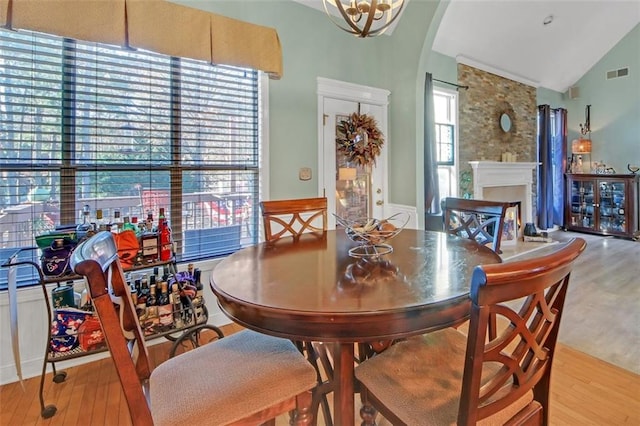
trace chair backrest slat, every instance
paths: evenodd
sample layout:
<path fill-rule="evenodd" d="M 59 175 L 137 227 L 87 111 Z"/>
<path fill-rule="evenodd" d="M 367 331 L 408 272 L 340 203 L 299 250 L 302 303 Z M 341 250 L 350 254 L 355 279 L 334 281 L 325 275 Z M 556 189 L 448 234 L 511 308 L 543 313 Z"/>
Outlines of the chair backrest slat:
<path fill-rule="evenodd" d="M 126 283 L 122 267 L 117 255 L 117 250 L 113 236 L 109 231 L 102 231 L 78 246 L 72 255 L 71 264 L 74 272 L 85 277 L 88 286 L 95 312 L 99 318 L 106 341 L 119 377 L 132 420 L 134 425 L 154 425 L 145 392 L 145 386 L 152 369 L 143 333 L 132 301 L 129 287 Z"/>
<path fill-rule="evenodd" d="M 483 200 L 466 199 L 450 197 L 443 199 L 443 218 L 445 231 L 451 234 L 474 240 L 480 244 L 485 245 L 490 245 L 492 250 L 499 254 L 504 221 L 507 209 L 514 203 Z"/>
<path fill-rule="evenodd" d="M 474 271 L 471 286 L 472 305 L 458 424 L 472 424 L 505 408 L 533 389 L 535 397 L 546 408 L 543 417 L 547 415 L 550 372 L 569 279 L 574 262 L 586 247 L 585 240 L 577 238 L 568 242 L 561 248 L 546 256 L 508 263 L 478 266 Z M 495 338 L 486 339 L 491 315 L 506 319 L 507 325 L 501 329 Z"/>
<path fill-rule="evenodd" d="M 327 199 L 324 197 L 315 198 L 262 201 L 260 204 L 265 232 L 265 241 L 272 242 L 286 236 L 293 236 L 294 239 L 305 233 L 312 232 L 321 233 L 327 230 Z"/>

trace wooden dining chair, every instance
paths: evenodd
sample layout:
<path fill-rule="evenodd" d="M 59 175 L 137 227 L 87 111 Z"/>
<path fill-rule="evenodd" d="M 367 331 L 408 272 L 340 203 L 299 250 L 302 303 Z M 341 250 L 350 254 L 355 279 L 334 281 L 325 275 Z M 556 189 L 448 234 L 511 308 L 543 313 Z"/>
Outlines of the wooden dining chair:
<path fill-rule="evenodd" d="M 273 200 L 260 202 L 265 233 L 265 240 L 268 242 L 273 242 L 285 236 L 291 236 L 295 239 L 299 238 L 302 234 L 311 232 L 321 234 L 327 230 L 327 201 L 326 197 L 320 197 L 318 198 L 292 199 L 284 200 Z"/>
<path fill-rule="evenodd" d="M 488 424 L 493 425 L 548 424 L 550 376 L 558 332 L 571 271 L 575 260 L 587 246 L 584 240 L 576 237 L 554 253 L 536 258 L 508 263 L 476 266 L 472 277 L 470 297 L 472 301 L 468 337 L 451 327 L 400 342 L 356 367 L 355 374 L 360 387 L 364 404 L 361 414 L 365 424 L 373 426 L 377 408 L 393 425 L 465 425 Z M 495 339 L 486 340 L 489 317 L 492 312 L 506 319 L 508 323 Z"/>
<path fill-rule="evenodd" d="M 272 244 L 285 237 L 293 237 L 293 241 L 300 241 L 303 235 L 313 234 L 319 238 L 324 238 L 327 228 L 327 197 L 261 201 L 260 205 L 262 213 L 265 236 L 265 241 Z M 332 426 L 332 418 L 327 395 L 334 390 L 333 369 L 329 356 L 330 350 L 325 343 L 296 341 L 295 345 L 304 353 L 316 370 L 317 384 L 313 397 L 312 411 L 316 420 L 319 408 L 322 407 L 325 426 Z M 300 249 L 305 249 L 303 244 Z M 309 241 L 305 241 L 306 246 Z"/>
<path fill-rule="evenodd" d="M 500 246 L 504 221 L 507 210 L 513 203 L 483 200 L 465 199 L 452 197 L 448 197 L 443 200 L 443 218 L 445 231 L 451 234 L 474 240 L 480 244 L 488 246 L 497 253 L 501 253 Z"/>
<path fill-rule="evenodd" d="M 274 417 L 291 411 L 296 425 L 310 425 L 313 421 L 311 410 L 312 390 L 316 384 L 316 372 L 290 341 L 246 330 L 236 333 L 172 358 L 152 369 L 145 341 L 117 253 L 111 232 L 101 232 L 76 247 L 70 263 L 77 274 L 84 276 L 126 399 L 133 425 L 175 425 L 179 424 L 218 425 L 255 425 L 265 423 L 275 425 Z"/>

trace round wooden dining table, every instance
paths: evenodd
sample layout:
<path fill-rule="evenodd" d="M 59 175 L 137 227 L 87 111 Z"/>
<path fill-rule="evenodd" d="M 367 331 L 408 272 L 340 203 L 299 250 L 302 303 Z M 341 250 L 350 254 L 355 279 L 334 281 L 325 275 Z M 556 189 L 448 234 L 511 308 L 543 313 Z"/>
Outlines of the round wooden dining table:
<path fill-rule="evenodd" d="M 305 234 L 299 239 L 287 237 L 270 244 L 264 243 L 244 248 L 224 259 L 216 266 L 211 276 L 211 286 L 218 299 L 219 307 L 229 318 L 243 326 L 265 334 L 301 341 L 335 342 L 334 365 L 334 424 L 342 426 L 354 425 L 354 343 L 388 340 L 426 333 L 458 324 L 467 319 L 470 311 L 469 290 L 474 266 L 481 264 L 498 263 L 502 260 L 495 252 L 470 240 L 439 232 L 405 229 L 389 242 L 394 251 L 377 258 L 352 258 L 348 250 L 357 245 L 347 237 L 343 228 L 322 233 Z"/>

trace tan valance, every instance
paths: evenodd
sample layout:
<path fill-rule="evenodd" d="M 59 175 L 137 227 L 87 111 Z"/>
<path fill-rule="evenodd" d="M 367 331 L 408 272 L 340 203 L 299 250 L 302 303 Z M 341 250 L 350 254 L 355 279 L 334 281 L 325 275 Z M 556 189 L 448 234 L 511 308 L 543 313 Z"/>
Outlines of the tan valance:
<path fill-rule="evenodd" d="M 282 73 L 282 57 L 279 38 L 275 30 L 265 27 L 254 25 L 248 25 L 244 22 L 218 15 L 211 14 L 212 45 L 212 62 L 217 63 L 228 63 L 234 58 L 238 60 L 237 66 L 253 67 L 262 70 L 273 69 L 278 69 L 280 77 Z M 246 54 L 246 58 L 239 58 L 235 52 L 242 49 Z M 278 55 L 271 54 L 272 46 L 278 46 Z M 251 58 L 251 65 L 246 61 Z"/>
<path fill-rule="evenodd" d="M 8 28 L 33 30 L 81 40 L 105 43 L 150 50 L 169 55 L 204 60 L 215 63 L 260 69 L 276 79 L 282 77 L 282 54 L 279 39 L 275 29 L 252 24 L 161 0 L 0 0 L 0 25 Z"/>

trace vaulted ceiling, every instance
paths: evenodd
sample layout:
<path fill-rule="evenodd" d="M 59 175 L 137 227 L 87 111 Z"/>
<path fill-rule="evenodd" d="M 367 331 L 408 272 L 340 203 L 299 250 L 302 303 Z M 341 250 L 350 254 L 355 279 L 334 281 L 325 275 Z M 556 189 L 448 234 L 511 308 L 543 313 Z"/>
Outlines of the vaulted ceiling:
<path fill-rule="evenodd" d="M 632 29 L 640 22 L 640 0 L 450 0 L 436 35 L 433 50 L 454 58 L 463 63 L 524 83 L 563 92 L 573 85 Z M 323 11 L 322 0 L 293 0 Z M 403 25 L 402 16 L 394 24 Z M 410 1 L 433 1 L 429 0 L 405 0 Z M 545 19 L 552 21 L 545 25 Z"/>
<path fill-rule="evenodd" d="M 459 61 L 514 80 L 563 92 L 575 83 L 632 29 L 640 22 L 640 0 L 566 0 L 562 1 L 536 0 L 489 1 L 484 0 L 452 0 L 446 10 L 434 41 L 433 50 L 458 59 Z M 545 26 L 545 19 L 553 21 Z"/>

